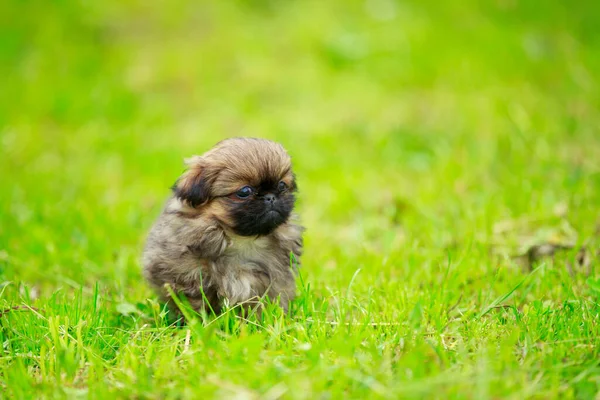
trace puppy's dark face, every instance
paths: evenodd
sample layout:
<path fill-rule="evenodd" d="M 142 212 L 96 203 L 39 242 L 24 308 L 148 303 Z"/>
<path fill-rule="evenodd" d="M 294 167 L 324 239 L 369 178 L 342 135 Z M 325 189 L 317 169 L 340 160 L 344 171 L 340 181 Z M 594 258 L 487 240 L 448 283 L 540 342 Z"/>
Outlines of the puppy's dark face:
<path fill-rule="evenodd" d="M 250 181 L 244 182 L 241 188 L 219 202 L 228 210 L 229 219 L 232 223 L 232 229 L 238 234 L 243 236 L 266 235 L 288 220 L 294 205 L 293 183 L 285 176 L 269 176 L 252 186 Z"/>
<path fill-rule="evenodd" d="M 174 187 L 175 194 L 190 206 L 205 216 L 214 218 L 222 225 L 239 235 L 245 236 L 268 235 L 288 220 L 294 208 L 296 185 L 291 168 L 291 159 L 280 144 L 262 139 L 236 138 L 223 141 L 214 148 L 202 156 L 192 158 L 188 163 L 190 168 L 179 180 Z"/>

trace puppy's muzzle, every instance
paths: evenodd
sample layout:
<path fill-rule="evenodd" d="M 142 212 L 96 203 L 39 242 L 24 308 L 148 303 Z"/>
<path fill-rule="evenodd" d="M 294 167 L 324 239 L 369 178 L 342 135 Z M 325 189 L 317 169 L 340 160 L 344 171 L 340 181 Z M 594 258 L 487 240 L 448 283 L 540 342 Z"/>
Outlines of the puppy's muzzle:
<path fill-rule="evenodd" d="M 277 201 L 277 197 L 273 194 L 269 193 L 265 195 L 264 194 L 263 199 L 268 209 L 273 209 Z"/>

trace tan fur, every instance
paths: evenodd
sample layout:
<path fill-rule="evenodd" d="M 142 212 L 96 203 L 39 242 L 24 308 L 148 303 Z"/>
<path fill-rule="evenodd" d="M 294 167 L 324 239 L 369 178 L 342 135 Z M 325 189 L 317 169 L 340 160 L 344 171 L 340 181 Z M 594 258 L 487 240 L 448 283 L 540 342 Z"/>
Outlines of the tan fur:
<path fill-rule="evenodd" d="M 234 232 L 236 221 L 232 209 L 239 200 L 233 194 L 245 185 L 260 185 L 265 179 L 282 180 L 293 190 L 295 185 L 290 158 L 281 145 L 267 140 L 237 138 L 223 141 L 202 156 L 195 156 L 187 161 L 188 169 L 180 178 L 174 188 L 175 194 L 168 201 L 163 211 L 149 233 L 143 256 L 143 271 L 145 277 L 166 300 L 169 296 L 163 285 L 169 284 L 175 292 L 185 295 L 193 306 L 199 311 L 210 307 L 217 313 L 224 304 L 234 305 L 250 303 L 266 295 L 274 300 L 278 299 L 282 307 L 287 310 L 289 301 L 295 297 L 295 272 L 302 248 L 302 227 L 296 224 L 294 214 L 268 234 L 260 236 L 240 236 Z"/>

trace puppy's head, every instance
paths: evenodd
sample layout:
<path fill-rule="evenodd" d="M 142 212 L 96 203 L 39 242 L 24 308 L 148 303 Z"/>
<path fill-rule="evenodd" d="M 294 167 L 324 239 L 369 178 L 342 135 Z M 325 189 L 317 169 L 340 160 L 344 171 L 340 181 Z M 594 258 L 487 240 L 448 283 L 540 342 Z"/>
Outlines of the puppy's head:
<path fill-rule="evenodd" d="M 179 179 L 173 187 L 175 195 L 188 205 L 207 217 L 211 217 L 237 234 L 244 236 L 266 235 L 288 220 L 294 206 L 296 185 L 291 166 L 291 158 L 280 144 L 265 139 L 243 138 L 234 138 L 222 141 L 202 156 L 195 156 L 187 161 L 188 169 Z"/>

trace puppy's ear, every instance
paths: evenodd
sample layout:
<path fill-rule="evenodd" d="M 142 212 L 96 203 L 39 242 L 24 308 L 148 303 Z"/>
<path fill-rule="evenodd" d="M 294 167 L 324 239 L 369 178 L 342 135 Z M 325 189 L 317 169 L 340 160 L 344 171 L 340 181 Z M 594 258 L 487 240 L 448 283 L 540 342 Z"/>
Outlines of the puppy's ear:
<path fill-rule="evenodd" d="M 185 160 L 185 164 L 188 166 L 188 170 L 181 176 L 173 186 L 172 189 L 176 197 L 187 202 L 190 206 L 195 207 L 204 204 L 210 199 L 211 190 L 210 186 L 211 184 L 204 161 L 201 156 L 194 156 Z"/>

